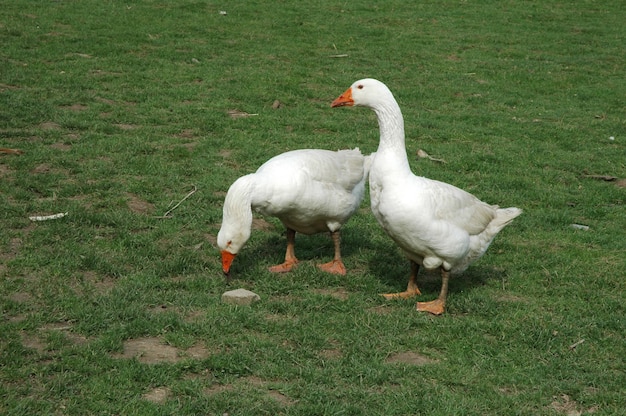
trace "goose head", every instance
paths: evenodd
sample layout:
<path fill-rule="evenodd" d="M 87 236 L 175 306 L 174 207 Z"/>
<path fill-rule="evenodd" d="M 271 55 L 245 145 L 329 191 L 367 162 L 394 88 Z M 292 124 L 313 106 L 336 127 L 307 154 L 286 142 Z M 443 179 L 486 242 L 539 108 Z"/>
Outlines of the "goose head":
<path fill-rule="evenodd" d="M 230 276 L 230 269 L 234 258 L 250 237 L 250 230 L 245 227 L 230 226 L 227 224 L 223 224 L 217 236 L 217 244 L 221 251 L 222 266 L 224 274 L 228 279 Z"/>
<path fill-rule="evenodd" d="M 361 106 L 376 109 L 382 104 L 389 101 L 395 102 L 392 93 L 385 84 L 375 79 L 369 78 L 356 81 L 347 90 L 331 103 L 331 107 L 352 106 Z"/>

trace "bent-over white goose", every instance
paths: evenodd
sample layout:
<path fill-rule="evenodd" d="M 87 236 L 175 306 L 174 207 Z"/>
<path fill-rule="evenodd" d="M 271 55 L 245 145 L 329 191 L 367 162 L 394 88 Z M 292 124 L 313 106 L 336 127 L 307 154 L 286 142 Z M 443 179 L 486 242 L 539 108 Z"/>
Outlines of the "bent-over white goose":
<path fill-rule="evenodd" d="M 266 162 L 254 173 L 240 177 L 230 186 L 224 202 L 222 224 L 216 240 L 221 251 L 223 271 L 228 278 L 233 259 L 250 237 L 254 210 L 264 215 L 278 218 L 287 229 L 287 246 L 284 263 L 269 268 L 273 272 L 289 272 L 297 263 L 294 246 L 296 233 L 311 234 L 329 231 L 332 237 L 335 249 L 333 261 L 319 266 L 323 271 L 343 275 L 347 272 L 341 258 L 340 243 L 340 229 L 357 210 L 362 200 L 371 156 L 363 156 L 358 149 L 333 151 L 317 149 L 304 149 L 291 151 L 275 156 Z"/>

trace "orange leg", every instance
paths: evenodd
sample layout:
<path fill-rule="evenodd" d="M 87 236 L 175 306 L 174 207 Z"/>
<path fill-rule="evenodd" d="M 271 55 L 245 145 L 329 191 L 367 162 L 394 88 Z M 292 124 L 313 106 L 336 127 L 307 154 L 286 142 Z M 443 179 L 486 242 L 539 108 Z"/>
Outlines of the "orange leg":
<path fill-rule="evenodd" d="M 448 289 L 448 284 L 450 273 L 442 268 L 441 267 L 442 283 L 441 289 L 438 299 L 428 302 L 418 302 L 416 305 L 416 310 L 421 311 L 428 312 L 435 315 L 440 315 L 444 313 Z"/>
<path fill-rule="evenodd" d="M 331 232 L 331 234 L 334 244 L 334 259 L 330 262 L 323 264 L 317 266 L 322 270 L 332 274 L 346 275 L 346 269 L 341 259 L 340 244 L 340 235 L 339 231 Z"/>
<path fill-rule="evenodd" d="M 291 271 L 297 264 L 298 260 L 295 256 L 295 230 L 287 228 L 287 246 L 284 263 L 274 266 L 270 267 L 269 270 L 271 272 L 278 273 L 282 273 Z"/>
<path fill-rule="evenodd" d="M 404 299 L 416 296 L 421 295 L 421 293 L 418 287 L 416 282 L 419 269 L 419 265 L 411 260 L 411 273 L 409 281 L 407 287 L 406 291 L 402 292 L 386 294 L 381 295 L 388 299 L 388 300 L 400 298 Z"/>

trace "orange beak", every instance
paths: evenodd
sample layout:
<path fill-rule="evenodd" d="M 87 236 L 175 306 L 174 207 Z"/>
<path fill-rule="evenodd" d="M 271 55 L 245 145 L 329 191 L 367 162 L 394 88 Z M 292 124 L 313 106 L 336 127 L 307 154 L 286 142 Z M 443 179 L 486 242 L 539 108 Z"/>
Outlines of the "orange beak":
<path fill-rule="evenodd" d="M 223 271 L 227 278 L 228 276 L 229 278 L 230 268 L 232 263 L 235 257 L 235 254 L 233 254 L 225 250 L 222 250 L 221 253 L 222 261 L 222 265 Z"/>
<path fill-rule="evenodd" d="M 349 106 L 353 106 L 354 102 L 352 98 L 352 90 L 353 89 L 349 88 L 341 95 L 331 103 L 331 107 Z"/>

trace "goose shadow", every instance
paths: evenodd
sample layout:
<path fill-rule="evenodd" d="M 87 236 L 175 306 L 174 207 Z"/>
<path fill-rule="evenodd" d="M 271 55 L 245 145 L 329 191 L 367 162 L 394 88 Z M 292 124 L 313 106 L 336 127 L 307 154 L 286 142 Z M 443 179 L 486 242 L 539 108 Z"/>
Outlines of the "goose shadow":
<path fill-rule="evenodd" d="M 411 270 L 410 261 L 398 247 L 390 240 L 388 245 L 380 243 L 372 249 L 376 254 L 371 254 L 368 262 L 370 271 L 384 285 L 389 288 L 389 293 L 401 292 L 406 289 L 409 279 Z M 488 281 L 502 278 L 503 272 L 495 267 L 483 265 L 476 263 L 460 274 L 452 275 L 450 279 L 448 293 L 453 294 L 471 290 L 486 285 Z M 417 277 L 417 284 L 423 296 L 427 298 L 434 298 L 440 293 L 442 281 L 440 269 L 430 270 L 420 267 Z"/>
<path fill-rule="evenodd" d="M 377 225 L 366 222 L 353 223 L 349 222 L 341 228 L 341 250 L 343 261 L 349 264 L 354 257 L 356 263 L 364 264 L 365 270 L 357 271 L 348 269 L 348 273 L 369 273 L 391 292 L 400 292 L 406 289 L 410 273 L 410 261 L 389 237 L 383 234 Z M 268 267 L 283 262 L 287 243 L 286 231 L 282 225 L 277 224 L 266 228 L 253 230 L 253 237 L 237 256 L 233 265 L 231 277 L 235 280 L 242 279 L 249 280 L 261 271 L 266 271 Z M 318 265 L 331 260 L 334 252 L 333 243 L 329 233 L 307 235 L 296 233 L 295 253 L 301 264 Z M 450 277 L 449 294 L 459 293 L 483 286 L 490 280 L 501 278 L 503 272 L 492 266 L 481 265 L 479 261 L 468 268 L 464 273 Z M 427 270 L 421 267 L 417 277 L 417 283 L 424 297 L 437 297 L 441 288 L 441 275 L 439 270 Z"/>
<path fill-rule="evenodd" d="M 263 229 L 253 230 L 252 237 L 239 253 L 232 266 L 232 277 L 237 278 L 253 270 L 258 271 L 283 262 L 287 245 L 286 230 L 282 225 L 273 224 Z M 301 264 L 308 264 L 315 266 L 332 260 L 334 255 L 334 244 L 329 232 L 308 235 L 296 233 L 295 248 L 295 254 Z M 349 221 L 341 229 L 341 256 L 345 263 L 351 263 L 353 258 L 362 256 L 362 250 L 369 248 L 370 235 L 371 231 L 367 226 L 359 225 L 351 225 Z M 348 268 L 348 274 L 352 271 Z"/>

